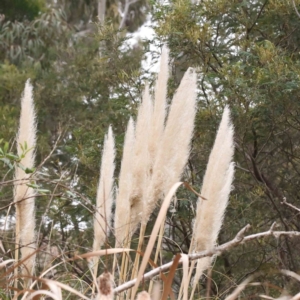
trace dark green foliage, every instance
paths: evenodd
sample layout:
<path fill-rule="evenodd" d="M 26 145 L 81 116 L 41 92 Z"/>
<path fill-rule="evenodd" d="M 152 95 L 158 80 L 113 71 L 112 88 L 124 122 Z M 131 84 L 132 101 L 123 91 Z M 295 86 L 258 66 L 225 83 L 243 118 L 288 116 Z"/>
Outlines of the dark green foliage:
<path fill-rule="evenodd" d="M 12 0 L 14 1 L 8 0 L 2 0 L 0 4 L 0 14 L 4 15 L 6 20 L 13 21 L 21 21 L 28 20 L 30 21 L 37 17 L 39 13 L 45 9 L 45 1 L 43 0 Z"/>
<path fill-rule="evenodd" d="M 229 105 L 232 113 L 235 132 L 236 153 L 235 157 L 236 165 L 235 188 L 232 194 L 220 240 L 224 242 L 234 236 L 237 231 L 248 223 L 252 224 L 253 232 L 265 231 L 275 220 L 282 230 L 299 230 L 299 214 L 281 203 L 284 196 L 290 202 L 299 207 L 299 149 L 300 128 L 299 123 L 300 103 L 299 32 L 300 18 L 296 15 L 292 2 L 272 1 L 202 1 L 194 6 L 190 1 L 176 0 L 170 6 L 164 7 L 157 6 L 156 17 L 158 21 L 157 31 L 161 38 L 168 40 L 174 62 L 174 70 L 175 82 L 179 82 L 187 66 L 195 66 L 199 72 L 199 112 L 197 118 L 191 163 L 192 169 L 200 171 L 196 176 L 196 182 L 200 185 L 220 114 L 225 104 Z M 259 241 L 225 254 L 215 267 L 215 278 L 218 291 L 212 288 L 211 295 L 220 297 L 231 285 L 230 278 L 239 283 L 244 277 L 257 271 L 263 271 L 266 276 L 263 280 L 270 281 L 280 288 L 287 283 L 284 277 L 273 275 L 281 268 L 297 271 L 300 267 L 300 261 L 296 250 L 299 246 L 299 239 L 282 238 L 278 240 Z M 257 288 L 249 292 L 260 293 L 263 289 Z M 276 289 L 269 295 L 279 295 Z M 204 289 L 200 295 L 206 295 Z"/>
<path fill-rule="evenodd" d="M 144 52 L 142 43 L 133 49 L 124 46 L 126 41 L 123 32 L 118 31 L 115 24 L 108 20 L 106 25 L 89 24 L 89 31 L 83 35 L 79 35 L 76 27 L 68 21 L 68 11 L 50 9 L 30 22 L 10 22 L 4 19 L 0 25 L 0 115 L 1 139 L 9 142 L 12 153 L 16 147 L 14 142 L 18 124 L 21 96 L 26 79 L 30 78 L 34 86 L 34 97 L 37 111 L 38 135 L 36 158 L 37 171 L 35 175 L 37 179 L 32 184 L 37 189 L 36 207 L 39 241 L 40 247 L 51 238 L 51 244 L 59 244 L 71 256 L 68 251 L 74 250 L 74 245 L 85 245 L 78 251 L 88 252 L 92 244 L 92 231 L 91 227 L 94 211 L 94 207 L 104 135 L 111 123 L 115 135 L 117 150 L 117 162 L 118 170 L 124 134 L 130 114 L 134 114 L 143 88 L 140 64 Z M 12 162 L 13 169 L 1 161 L 1 177 L 4 181 L 1 185 L 1 225 L 3 225 L 9 204 L 13 201 L 13 188 L 14 162 Z M 11 248 L 12 244 L 7 244 L 12 232 L 7 232 L 5 236 L 6 245 Z M 9 213 L 14 214 L 13 205 Z M 47 157 L 54 147 L 53 153 Z M 85 268 L 79 275 L 85 273 Z"/>

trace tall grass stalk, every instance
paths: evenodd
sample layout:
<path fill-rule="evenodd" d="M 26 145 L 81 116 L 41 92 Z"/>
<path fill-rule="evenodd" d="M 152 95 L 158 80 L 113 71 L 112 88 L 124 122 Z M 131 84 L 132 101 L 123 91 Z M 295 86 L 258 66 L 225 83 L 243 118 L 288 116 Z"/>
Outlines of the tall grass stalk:
<path fill-rule="evenodd" d="M 138 273 L 137 279 L 135 284 L 132 290 L 131 299 L 132 300 L 133 300 L 137 291 L 138 286 L 142 279 L 145 270 L 147 265 L 154 245 L 160 228 L 165 217 L 169 206 L 174 195 L 177 190 L 182 183 L 183 182 L 178 182 L 173 185 L 168 193 L 164 199 L 161 206 L 159 213 L 157 217 L 153 228 L 145 251 Z"/>
<path fill-rule="evenodd" d="M 233 129 L 230 118 L 230 112 L 228 107 L 225 107 L 222 118 L 212 150 L 209 159 L 201 190 L 201 194 L 206 200 L 199 198 L 198 202 L 190 252 L 196 252 L 204 250 L 208 250 L 214 247 L 222 224 L 225 211 L 228 201 L 234 174 L 234 165 L 232 162 L 234 152 Z M 193 299 L 194 292 L 201 275 L 211 264 L 213 258 L 207 257 L 197 261 L 196 272 L 193 283 L 193 287 L 190 299 Z"/>
<path fill-rule="evenodd" d="M 153 112 L 153 106 L 150 93 L 148 84 L 146 84 L 142 102 L 139 108 L 137 117 L 136 126 L 136 137 L 134 153 L 133 177 L 133 181 L 131 201 L 131 208 L 130 215 L 131 219 L 130 224 L 130 238 L 137 227 L 141 221 L 143 208 L 144 204 L 143 201 L 144 191 L 149 181 L 150 173 L 150 168 L 151 164 L 149 150 L 149 139 L 150 141 L 149 133 L 151 129 L 152 118 Z"/>
<path fill-rule="evenodd" d="M 136 230 L 141 220 L 141 213 L 143 209 L 143 192 L 149 180 L 149 172 L 151 164 L 151 158 L 149 152 L 149 134 L 151 127 L 153 111 L 153 106 L 148 84 L 146 84 L 143 96 L 142 102 L 139 108 L 137 118 L 135 136 L 136 136 L 133 157 L 134 155 L 133 172 L 132 191 L 130 199 L 130 221 L 128 225 L 130 227 L 125 231 L 129 231 L 128 242 L 129 244 L 133 234 Z M 139 251 L 141 251 L 141 243 L 139 243 L 133 269 L 133 273 L 139 262 Z M 125 256 L 125 264 L 121 263 L 124 267 L 121 271 L 122 276 L 127 273 L 129 260 Z"/>
<path fill-rule="evenodd" d="M 167 98 L 167 84 L 169 76 L 169 67 L 168 63 L 169 55 L 169 50 L 165 45 L 162 50 L 162 54 L 160 60 L 160 72 L 159 72 L 155 88 L 155 95 L 153 116 L 152 131 L 151 131 L 149 147 L 149 151 L 152 158 L 152 163 L 154 164 L 160 144 L 161 144 L 165 127 L 166 112 Z M 161 225 L 160 234 L 158 240 L 157 250 L 155 254 L 154 263 L 157 263 L 158 255 L 160 251 L 160 246 L 162 241 L 161 234 L 164 230 L 164 221 L 162 227 Z M 153 286 L 153 282 L 151 280 L 149 288 L 149 292 L 150 294 Z M 151 174 L 153 171 L 153 164 L 151 167 Z"/>
<path fill-rule="evenodd" d="M 132 218 L 132 227 L 134 231 L 137 226 L 141 221 L 142 213 L 146 201 L 145 198 L 145 194 L 146 186 L 148 183 L 152 174 L 153 166 L 161 140 L 163 134 L 166 111 L 166 98 L 167 92 L 168 70 L 168 49 L 164 46 L 162 53 L 160 64 L 160 71 L 156 82 L 154 103 L 153 106 L 152 118 L 148 124 L 151 126 L 148 128 L 148 132 L 144 130 L 143 135 L 148 135 L 147 142 L 148 140 L 147 151 L 148 151 L 147 155 L 149 156 L 147 169 L 146 171 L 147 179 L 142 189 L 142 193 L 140 196 L 141 201 L 141 205 L 139 208 L 139 212 L 140 214 L 138 219 Z M 146 225 L 145 223 L 141 225 L 140 232 L 138 247 L 137 251 L 141 251 L 143 243 L 144 238 L 144 234 L 146 230 Z M 140 256 L 137 252 L 133 266 L 131 278 L 133 278 L 137 276 L 138 267 L 139 265 Z M 130 292 L 127 294 L 127 298 L 130 297 Z M 150 95 L 148 91 L 149 97 Z"/>
<path fill-rule="evenodd" d="M 21 99 L 21 111 L 19 129 L 17 136 L 17 151 L 20 158 L 19 166 L 16 167 L 15 176 L 14 202 L 16 206 L 16 243 L 15 260 L 18 261 L 19 253 L 19 246 L 21 249 L 21 259 L 28 257 L 24 262 L 22 274 L 28 276 L 33 275 L 35 260 L 36 243 L 35 228 L 35 191 L 27 185 L 30 183 L 30 177 L 34 167 L 36 138 L 36 117 L 33 99 L 33 89 L 29 80 L 27 80 L 22 98 Z M 28 286 L 30 279 L 25 279 L 26 286 Z M 17 274 L 17 268 L 15 268 L 15 277 Z M 15 281 L 15 287 L 17 287 L 17 281 Z"/>
<path fill-rule="evenodd" d="M 132 191 L 133 179 L 133 172 L 132 167 L 134 163 L 134 158 L 133 154 L 135 142 L 135 131 L 134 122 L 132 118 L 130 118 L 125 136 L 124 147 L 119 178 L 119 188 L 116 199 L 115 222 L 114 226 L 115 232 L 115 240 L 116 238 L 115 246 L 117 247 L 124 246 L 128 240 L 130 216 L 130 199 Z"/>
<path fill-rule="evenodd" d="M 100 176 L 97 193 L 96 204 L 96 211 L 94 217 L 94 232 L 93 251 L 98 251 L 104 243 L 107 237 L 110 228 L 111 218 L 111 211 L 113 199 L 113 194 L 114 172 L 115 166 L 114 162 L 115 156 L 115 150 L 114 139 L 111 126 L 109 128 L 108 133 L 105 138 L 102 157 L 101 164 L 100 172 Z M 93 259 L 94 271 L 94 275 L 97 276 L 98 258 L 94 257 Z"/>
<path fill-rule="evenodd" d="M 130 243 L 130 207 L 130 198 L 132 194 L 133 178 L 133 172 L 132 167 L 134 163 L 134 156 L 132 155 L 134 151 L 135 139 L 135 129 L 134 122 L 132 118 L 130 118 L 125 136 L 123 155 L 121 164 L 121 168 L 119 178 L 119 188 L 116 199 L 115 220 L 114 226 L 115 232 L 115 247 L 129 247 Z M 119 280 L 120 283 L 125 280 L 124 275 L 128 272 L 123 268 L 128 264 L 127 259 L 127 254 L 122 252 L 121 270 Z M 117 255 L 115 255 L 113 265 L 113 274 L 116 267 L 117 259 Z"/>
<path fill-rule="evenodd" d="M 168 192 L 171 186 L 179 180 L 186 164 L 190 150 L 190 142 L 192 137 L 196 107 L 196 73 L 191 68 L 187 71 L 173 99 L 169 112 L 167 120 L 165 125 L 167 84 L 168 76 L 168 50 L 164 47 L 161 62 L 161 68 L 156 86 L 154 108 L 153 107 L 148 86 L 146 85 L 142 103 L 138 111 L 136 127 L 134 150 L 134 160 L 132 178 L 132 193 L 130 197 L 130 224 L 128 246 L 132 235 L 141 222 L 140 233 L 138 247 L 132 271 L 132 277 L 135 277 L 139 268 L 139 251 L 141 251 L 148 219 L 155 208 L 158 201 L 164 197 Z M 121 267 L 120 277 L 124 278 L 127 273 L 127 264 L 123 261 L 128 259 L 123 256 Z M 116 212 L 121 211 L 122 202 L 117 199 L 117 205 Z M 117 243 L 125 238 L 117 231 Z M 119 190 L 125 190 L 122 186 L 124 183 L 120 180 Z M 121 225 L 116 215 L 117 227 Z M 159 242 L 157 251 L 161 251 Z M 126 155 L 124 148 L 124 161 Z M 126 197 L 122 201 L 127 201 Z M 125 233 L 129 231 L 123 229 Z M 164 225 L 161 230 L 163 232 Z"/>

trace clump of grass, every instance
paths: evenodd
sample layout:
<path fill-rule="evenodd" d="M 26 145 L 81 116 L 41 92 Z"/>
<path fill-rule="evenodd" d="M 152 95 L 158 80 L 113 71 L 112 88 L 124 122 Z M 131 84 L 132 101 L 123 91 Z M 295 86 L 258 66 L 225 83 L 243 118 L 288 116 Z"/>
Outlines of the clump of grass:
<path fill-rule="evenodd" d="M 44 295 L 57 299 L 62 299 L 64 290 L 85 299 L 92 297 L 98 300 L 114 299 L 113 288 L 115 279 L 121 282 L 137 275 L 135 286 L 127 295 L 120 295 L 118 299 L 160 300 L 160 293 L 156 290 L 152 298 L 146 290 L 136 296 L 139 284 L 148 265 L 159 231 L 163 232 L 166 213 L 176 191 L 182 183 L 180 180 L 190 153 L 190 145 L 193 134 L 196 105 L 197 76 L 194 70 L 188 69 L 183 78 L 166 114 L 168 70 L 168 50 L 164 47 L 161 62 L 161 68 L 156 86 L 154 101 L 146 84 L 142 102 L 139 108 L 136 123 L 130 118 L 126 133 L 115 210 L 115 248 L 111 249 L 105 244 L 111 224 L 114 182 L 114 166 L 115 149 L 112 128 L 110 127 L 104 141 L 94 219 L 94 230 L 93 251 L 89 253 L 79 254 L 72 258 L 67 258 L 49 269 L 87 258 L 92 262 L 90 266 L 93 288 L 88 288 L 84 295 L 61 282 L 44 278 L 46 271 L 37 278 L 33 277 L 35 246 L 29 248 L 29 244 L 35 245 L 34 221 L 28 226 L 24 226 L 24 215 L 34 214 L 34 191 L 25 185 L 16 185 L 15 199 L 17 210 L 16 235 L 16 244 L 22 244 L 22 263 L 26 272 L 21 275 L 29 290 L 19 290 L 23 298 Z M 229 109 L 226 107 L 209 160 L 201 193 L 204 198 L 199 198 L 190 253 L 213 248 L 220 230 L 232 183 L 234 168 L 232 161 L 233 151 L 233 128 L 231 124 Z M 16 178 L 30 179 L 25 169 L 32 169 L 34 165 L 35 127 L 35 118 L 33 106 L 32 88 L 27 81 L 22 102 L 27 116 L 31 117 L 31 121 L 26 120 L 22 111 L 18 137 L 20 145 L 27 143 L 27 152 L 19 163 L 26 168 L 17 168 Z M 182 259 L 184 278 L 182 282 L 182 292 L 178 297 L 187 300 L 189 282 L 193 268 L 189 268 L 188 256 L 180 255 L 175 258 L 168 278 L 164 278 L 165 288 L 162 298 L 166 299 L 169 294 L 173 296 L 171 286 L 180 257 Z M 105 271 L 97 278 L 99 257 L 123 252 L 121 267 L 116 268 L 117 256 L 110 274 L 105 263 Z M 141 250 L 148 219 L 161 201 L 161 207 L 144 254 Z M 129 262 L 131 258 L 127 253 L 130 249 L 132 235 L 140 227 L 140 234 L 135 263 L 130 270 Z M 192 292 L 192 298 L 196 284 L 204 270 L 212 263 L 210 257 L 199 260 Z M 16 251 L 17 266 L 13 267 L 16 279 L 18 276 L 17 269 L 20 262 Z M 159 251 L 161 239 L 156 247 Z M 144 256 L 140 264 L 140 255 Z M 95 297 L 95 287 L 98 293 Z"/>

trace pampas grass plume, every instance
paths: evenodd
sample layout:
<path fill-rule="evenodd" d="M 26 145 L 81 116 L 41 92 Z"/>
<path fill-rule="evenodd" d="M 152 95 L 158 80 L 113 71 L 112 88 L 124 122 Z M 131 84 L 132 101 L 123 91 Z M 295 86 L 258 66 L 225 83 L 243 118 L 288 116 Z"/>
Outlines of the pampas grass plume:
<path fill-rule="evenodd" d="M 114 294 L 113 289 L 113 279 L 112 275 L 108 272 L 105 272 L 98 277 L 99 293 L 96 298 L 96 300 L 109 300 L 113 299 Z"/>
<path fill-rule="evenodd" d="M 18 167 L 16 168 L 15 177 L 16 180 L 14 194 L 14 200 L 16 204 L 16 230 L 17 248 L 20 241 L 21 247 L 21 258 L 25 258 L 31 255 L 31 257 L 25 260 L 23 272 L 24 275 L 32 275 L 35 261 L 35 257 L 34 253 L 36 248 L 35 241 L 35 193 L 33 189 L 27 186 L 30 180 L 19 181 L 22 179 L 28 179 L 32 174 L 26 174 L 25 169 L 32 169 L 34 166 L 36 138 L 36 117 L 33 99 L 33 89 L 29 80 L 27 80 L 21 102 L 21 110 L 19 130 L 17 136 L 17 151 L 19 156 L 26 154 L 20 161 L 22 168 Z M 23 148 L 27 143 L 27 150 Z M 22 150 L 26 150 L 24 154 Z"/>
<path fill-rule="evenodd" d="M 137 296 L 136 300 L 151 300 L 151 298 L 149 294 L 150 293 L 148 293 L 145 291 L 141 292 L 137 295 Z"/>
<path fill-rule="evenodd" d="M 191 250 L 196 252 L 213 248 L 215 245 L 223 220 L 224 213 L 228 202 L 232 182 L 234 174 L 234 165 L 231 161 L 234 153 L 233 134 L 233 127 L 230 118 L 230 113 L 228 107 L 225 107 L 214 145 L 210 155 L 209 160 L 203 182 L 201 193 L 201 195 L 208 200 L 199 199 L 198 201 L 195 224 L 194 225 L 193 238 L 191 246 Z M 210 266 L 212 259 L 210 258 L 203 258 L 198 261 L 197 265 L 197 269 L 194 281 L 194 287 L 198 281 L 203 271 Z"/>
<path fill-rule="evenodd" d="M 121 168 L 119 178 L 119 190 L 116 199 L 115 225 L 116 248 L 122 246 L 128 232 L 126 229 L 129 224 L 130 220 L 130 198 L 132 190 L 132 182 L 133 178 L 132 167 L 134 164 L 134 157 L 133 155 L 135 139 L 135 133 L 134 122 L 132 118 L 129 120 L 125 137 L 123 155 L 121 164 Z"/>
<path fill-rule="evenodd" d="M 139 108 L 138 113 L 136 124 L 136 135 L 134 155 L 133 176 L 133 181 L 131 201 L 131 210 L 130 214 L 131 220 L 131 227 L 130 232 L 133 233 L 141 221 L 143 208 L 144 204 L 143 198 L 143 194 L 147 185 L 148 185 L 150 174 L 150 168 L 152 163 L 150 159 L 149 148 L 149 133 L 151 128 L 153 109 L 152 101 L 150 95 L 149 88 L 148 84 L 146 84 L 142 103 Z"/>
<path fill-rule="evenodd" d="M 196 110 L 196 98 L 197 78 L 196 73 L 193 69 L 189 68 L 186 72 L 174 97 L 171 106 L 166 126 L 164 133 L 160 160 L 166 162 L 164 170 L 165 174 L 164 179 L 164 193 L 168 192 L 172 185 L 179 180 L 186 164 L 190 153 L 190 144 L 193 133 Z M 159 160 L 158 161 L 158 165 L 160 165 Z"/>
<path fill-rule="evenodd" d="M 166 194 L 174 183 L 178 182 L 186 164 L 190 151 L 190 143 L 193 132 L 196 109 L 196 83 L 197 79 L 196 74 L 192 69 L 188 69 L 183 78 L 172 102 L 166 125 L 154 164 L 153 169 L 153 174 L 151 180 L 147 187 L 146 197 L 147 203 L 143 212 L 143 222 L 147 222 L 159 198 L 163 198 L 163 195 Z"/>
<path fill-rule="evenodd" d="M 155 89 L 155 93 L 153 113 L 153 118 L 151 131 L 150 135 L 149 150 L 152 162 L 154 161 L 159 147 L 158 146 L 161 142 L 162 136 L 164 131 L 166 111 L 167 89 L 167 84 L 169 76 L 169 70 L 168 61 L 169 53 L 168 48 L 164 45 L 162 52 L 160 63 L 160 69 L 157 80 Z"/>
<path fill-rule="evenodd" d="M 111 217 L 111 210 L 113 199 L 113 192 L 114 172 L 115 166 L 114 162 L 115 156 L 115 152 L 114 139 L 111 126 L 109 128 L 108 133 L 105 138 L 102 157 L 100 172 L 100 176 L 97 193 L 96 204 L 97 209 L 95 213 L 94 220 L 94 236 L 93 251 L 99 250 L 105 241 L 110 227 Z M 95 257 L 94 264 L 97 260 Z"/>

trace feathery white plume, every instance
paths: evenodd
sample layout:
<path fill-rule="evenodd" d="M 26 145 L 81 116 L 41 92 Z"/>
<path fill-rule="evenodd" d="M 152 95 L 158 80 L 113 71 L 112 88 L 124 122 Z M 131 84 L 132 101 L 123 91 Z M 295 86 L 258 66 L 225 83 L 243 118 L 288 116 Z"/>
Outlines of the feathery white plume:
<path fill-rule="evenodd" d="M 130 232 L 132 233 L 140 222 L 141 220 L 143 208 L 143 194 L 147 185 L 149 181 L 151 163 L 149 151 L 149 133 L 151 128 L 151 124 L 153 111 L 153 107 L 148 84 L 146 84 L 142 103 L 139 108 L 138 113 L 136 124 L 136 135 L 134 156 L 133 175 L 133 181 L 131 201 L 131 211 L 130 215 L 131 219 L 131 227 Z"/>
<path fill-rule="evenodd" d="M 194 226 L 193 237 L 191 248 L 193 252 L 211 249 L 214 247 L 221 227 L 222 225 L 224 213 L 227 205 L 234 175 L 234 165 L 231 161 L 234 153 L 233 132 L 233 127 L 230 118 L 230 113 L 228 107 L 225 107 L 214 145 L 210 155 L 202 186 L 201 195 L 208 200 L 199 199 L 198 201 L 196 217 Z M 198 260 L 196 274 L 194 280 L 194 288 L 197 283 L 204 270 L 210 266 L 212 259 L 210 258 L 205 258 Z"/>
<path fill-rule="evenodd" d="M 151 159 L 153 163 L 159 148 L 158 146 L 161 142 L 162 136 L 164 131 L 166 111 L 167 88 L 167 84 L 169 75 L 168 60 L 168 48 L 164 45 L 162 52 L 160 63 L 160 69 L 157 80 L 155 89 L 155 93 L 153 113 L 153 118 L 151 131 L 150 135 L 149 148 Z"/>
<path fill-rule="evenodd" d="M 161 162 L 166 161 L 164 171 L 165 175 L 163 188 L 165 194 L 167 193 L 173 184 L 179 180 L 186 164 L 190 153 L 190 145 L 193 133 L 196 110 L 196 99 L 197 77 L 195 72 L 193 69 L 189 68 L 186 72 L 173 99 L 164 133 L 162 145 L 161 149 L 167 151 L 162 151 Z M 160 164 L 158 159 L 158 168 Z"/>
<path fill-rule="evenodd" d="M 23 275 L 32 275 L 34 266 L 35 258 L 34 252 L 36 247 L 35 238 L 35 193 L 33 189 L 27 186 L 29 179 L 21 181 L 19 180 L 28 178 L 32 175 L 30 173 L 26 174 L 25 170 L 34 168 L 36 137 L 36 118 L 33 99 L 33 89 L 29 80 L 27 80 L 21 102 L 21 112 L 19 129 L 17 137 L 17 149 L 19 157 L 23 156 L 20 161 L 21 167 L 16 167 L 15 178 L 16 180 L 14 192 L 14 200 L 16 204 L 16 236 L 17 248 L 19 243 L 21 247 L 21 258 L 23 259 L 32 254 L 32 256 L 24 261 Z"/>
<path fill-rule="evenodd" d="M 132 191 L 132 180 L 134 160 L 134 155 L 133 155 L 135 139 L 135 133 L 134 122 L 131 117 L 128 123 L 127 130 L 125 137 L 123 154 L 120 173 L 119 178 L 119 189 L 118 194 L 116 198 L 115 223 L 116 248 L 122 246 L 128 234 L 127 230 L 129 225 L 130 219 L 130 198 Z"/>
<path fill-rule="evenodd" d="M 149 217 L 156 205 L 158 199 L 163 197 L 163 194 L 166 194 L 174 183 L 178 182 L 185 166 L 190 152 L 190 143 L 192 136 L 194 125 L 194 121 L 196 110 L 196 83 L 197 79 L 196 74 L 190 67 L 186 72 L 174 97 L 171 106 L 166 125 L 154 164 L 153 169 L 153 174 L 150 182 L 147 187 L 146 197 L 147 203 L 143 213 L 143 222 L 147 222 Z"/>
<path fill-rule="evenodd" d="M 144 291 L 142 292 L 140 292 L 137 296 L 136 300 L 151 300 L 151 298 L 148 292 Z"/>
<path fill-rule="evenodd" d="M 109 127 L 108 133 L 105 138 L 102 157 L 101 164 L 100 172 L 100 176 L 97 193 L 96 204 L 96 210 L 94 218 L 94 234 L 93 251 L 99 250 L 105 241 L 108 234 L 108 229 L 110 228 L 111 218 L 111 208 L 113 200 L 113 192 L 114 172 L 115 166 L 114 162 L 115 156 L 115 152 L 114 139 L 111 127 Z M 97 257 L 93 259 L 95 265 L 98 260 Z"/>
<path fill-rule="evenodd" d="M 132 207 L 131 214 L 131 234 L 136 228 L 141 221 L 142 215 L 141 211 L 145 210 L 146 200 L 146 196 L 145 191 L 147 190 L 153 171 L 153 167 L 157 154 L 158 150 L 161 146 L 161 142 L 164 130 L 164 126 L 166 113 L 166 100 L 168 75 L 168 51 L 167 47 L 164 47 L 162 53 L 160 66 L 160 70 L 156 84 L 155 93 L 155 100 L 153 108 L 148 85 L 146 85 L 145 89 L 143 102 L 139 109 L 136 128 L 136 164 L 137 168 L 134 169 L 135 178 L 139 178 L 135 182 L 135 186 L 131 203 Z M 136 189 L 138 185 L 140 189 Z"/>

